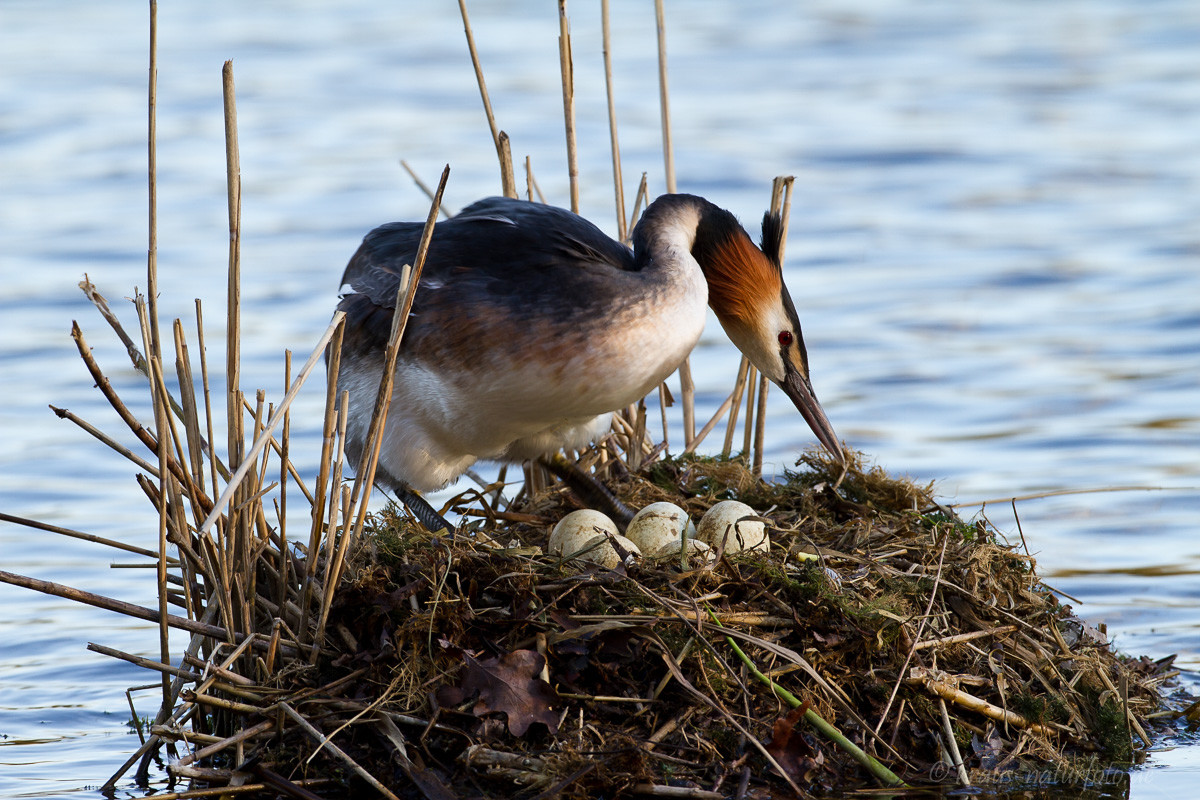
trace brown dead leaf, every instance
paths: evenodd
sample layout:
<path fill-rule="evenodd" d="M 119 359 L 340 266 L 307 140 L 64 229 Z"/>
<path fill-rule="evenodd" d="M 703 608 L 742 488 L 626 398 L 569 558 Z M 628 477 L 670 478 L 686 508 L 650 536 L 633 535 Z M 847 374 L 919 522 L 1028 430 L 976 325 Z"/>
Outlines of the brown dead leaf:
<path fill-rule="evenodd" d="M 477 718 L 492 713 L 506 714 L 509 731 L 516 736 L 524 736 L 533 722 L 540 722 L 552 731 L 557 730 L 559 714 L 553 709 L 558 697 L 552 686 L 539 676 L 546 663 L 542 655 L 532 650 L 517 650 L 498 658 L 479 660 L 468 653 L 463 653 L 466 669 L 459 687 L 448 687 L 439 693 L 439 699 L 449 704 L 457 704 L 470 697 L 479 695 L 472 712 Z"/>
<path fill-rule="evenodd" d="M 775 759 L 794 782 L 806 784 L 811 783 L 815 773 L 823 762 L 823 756 L 808 743 L 800 730 L 796 730 L 795 726 L 803 717 L 808 704 L 792 710 L 786 717 L 777 719 L 774 724 L 771 741 L 766 744 L 766 749 Z"/>

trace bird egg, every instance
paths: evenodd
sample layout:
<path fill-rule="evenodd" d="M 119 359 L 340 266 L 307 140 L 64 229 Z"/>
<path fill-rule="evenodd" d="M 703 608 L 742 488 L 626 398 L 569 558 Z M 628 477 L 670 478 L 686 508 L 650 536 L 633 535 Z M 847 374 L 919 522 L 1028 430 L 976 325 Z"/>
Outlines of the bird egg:
<path fill-rule="evenodd" d="M 618 544 L 628 553 L 632 553 L 640 556 L 641 552 L 637 545 L 625 537 L 618 535 L 611 537 L 599 533 L 584 541 L 569 538 L 564 540 L 562 554 L 566 557 L 574 556 L 574 560 L 586 561 L 597 564 L 607 569 L 614 569 L 623 562 L 621 555 L 614 546 L 614 541 Z"/>
<path fill-rule="evenodd" d="M 681 539 L 685 535 L 690 538 L 695 538 L 696 531 L 685 510 L 676 505 L 668 502 L 657 502 L 646 506 L 635 515 L 627 528 L 626 536 L 641 548 L 643 552 L 652 553 L 669 542 Z"/>
<path fill-rule="evenodd" d="M 708 544 L 698 539 L 690 538 L 681 540 L 677 538 L 663 545 L 652 553 L 653 559 L 662 561 L 672 559 L 679 559 L 682 550 L 689 557 L 695 557 L 706 563 L 710 563 L 715 560 L 715 553 Z"/>
<path fill-rule="evenodd" d="M 571 553 L 580 548 L 566 550 L 562 544 L 565 537 L 571 537 L 573 541 L 581 542 L 603 532 L 607 532 L 615 535 L 620 532 L 614 522 L 601 512 L 588 509 L 584 509 L 571 512 L 562 518 L 555 526 L 549 538 L 548 549 L 551 554 Z"/>
<path fill-rule="evenodd" d="M 612 538 L 625 550 L 641 556 L 641 551 L 635 543 L 618 534 L 616 525 L 604 514 L 590 510 L 579 510 L 566 515 L 555 527 L 551 535 L 548 548 L 550 553 L 593 563 L 612 569 L 621 564 L 621 557 L 612 543 Z"/>
<path fill-rule="evenodd" d="M 698 537 L 715 549 L 719 549 L 723 538 L 725 542 L 725 552 L 732 553 L 748 550 L 767 551 L 771 547 L 765 526 L 762 522 L 744 518 L 756 516 L 756 512 L 749 506 L 738 501 L 728 500 L 719 502 L 710 508 L 702 518 L 698 527 Z"/>

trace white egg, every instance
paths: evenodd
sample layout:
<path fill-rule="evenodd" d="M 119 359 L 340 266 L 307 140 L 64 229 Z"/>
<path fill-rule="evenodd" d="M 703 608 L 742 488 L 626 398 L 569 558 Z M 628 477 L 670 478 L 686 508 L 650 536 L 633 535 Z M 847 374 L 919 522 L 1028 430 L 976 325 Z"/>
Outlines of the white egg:
<path fill-rule="evenodd" d="M 614 569 L 623 561 L 613 544 L 614 540 L 624 551 L 640 556 L 641 552 L 637 545 L 625 537 L 618 535 L 611 537 L 600 533 L 585 541 L 580 541 L 569 539 L 564 540 L 562 555 L 574 560 L 585 561 L 597 564 L 608 569 Z"/>
<path fill-rule="evenodd" d="M 552 554 L 558 555 L 564 553 L 563 538 L 570 537 L 577 545 L 605 531 L 615 535 L 620 532 L 612 520 L 601 512 L 587 509 L 572 512 L 563 517 L 555 526 L 549 538 L 548 551 Z M 565 552 L 575 552 L 579 546 Z"/>
<path fill-rule="evenodd" d="M 556 525 L 550 537 L 548 549 L 551 554 L 599 564 L 609 569 L 617 567 L 621 562 L 621 556 L 613 546 L 610 535 L 627 551 L 641 555 L 641 551 L 635 543 L 618 534 L 618 529 L 611 519 L 599 512 L 591 510 L 578 510 L 567 515 Z"/>
<path fill-rule="evenodd" d="M 678 560 L 682 550 L 689 557 L 696 558 L 706 563 L 710 563 L 715 560 L 716 554 L 709 545 L 699 539 L 689 538 L 684 540 L 676 539 L 663 545 L 653 553 L 652 558 L 661 561 L 672 559 Z"/>
<path fill-rule="evenodd" d="M 764 523 L 744 518 L 758 515 L 751 507 L 738 501 L 727 500 L 719 502 L 709 509 L 699 523 L 697 536 L 715 549 L 720 549 L 721 542 L 725 539 L 725 552 L 732 553 L 748 550 L 767 551 L 771 547 Z"/>
<path fill-rule="evenodd" d="M 651 553 L 670 541 L 682 539 L 684 535 L 695 537 L 695 529 L 685 511 L 677 505 L 667 502 L 657 502 L 644 507 L 634 516 L 627 529 L 626 536 L 640 547 L 643 552 Z"/>

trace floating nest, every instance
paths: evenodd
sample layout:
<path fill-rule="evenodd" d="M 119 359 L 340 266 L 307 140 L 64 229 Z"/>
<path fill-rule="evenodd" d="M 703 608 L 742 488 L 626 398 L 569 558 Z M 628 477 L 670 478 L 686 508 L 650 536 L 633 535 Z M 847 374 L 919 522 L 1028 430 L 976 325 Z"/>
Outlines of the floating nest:
<path fill-rule="evenodd" d="M 236 659 L 183 698 L 196 705 L 192 733 L 160 727 L 163 736 L 226 745 L 203 759 L 205 779 L 271 775 L 277 788 L 332 776 L 400 797 L 765 797 L 886 785 L 987 784 L 997 777 L 1053 769 L 1057 781 L 1094 779 L 1096 769 L 1129 764 L 1136 744 L 1150 744 L 1147 720 L 1161 710 L 1168 663 L 1118 657 L 1100 632 L 1079 619 L 1037 578 L 1031 558 L 1004 542 L 982 521 L 965 521 L 934 500 L 929 490 L 854 463 L 847 473 L 815 454 L 781 484 L 763 482 L 737 460 L 662 460 L 614 483 L 620 497 L 633 507 L 670 499 L 697 517 L 718 500 L 739 498 L 772 520 L 770 552 L 723 555 L 713 563 L 631 559 L 613 571 L 543 553 L 550 526 L 576 506 L 565 489 L 548 491 L 504 512 L 485 505 L 486 520 L 470 535 L 434 537 L 391 506 L 369 520 L 369 533 L 348 557 L 319 653 L 281 646 L 280 620 L 261 616 L 262 638 L 273 643 L 277 666 L 266 675 L 262 657 Z M 262 589 L 277 591 L 264 571 Z"/>

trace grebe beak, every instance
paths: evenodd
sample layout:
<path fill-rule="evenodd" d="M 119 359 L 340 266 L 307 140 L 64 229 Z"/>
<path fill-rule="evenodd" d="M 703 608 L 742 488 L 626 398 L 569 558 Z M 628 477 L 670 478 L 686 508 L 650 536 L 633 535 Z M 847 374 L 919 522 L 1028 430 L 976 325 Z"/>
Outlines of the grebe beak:
<path fill-rule="evenodd" d="M 797 370 L 789 368 L 785 374 L 784 380 L 779 384 L 785 393 L 792 401 L 826 450 L 843 466 L 847 461 L 840 443 L 807 378 Z"/>

